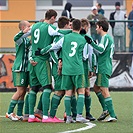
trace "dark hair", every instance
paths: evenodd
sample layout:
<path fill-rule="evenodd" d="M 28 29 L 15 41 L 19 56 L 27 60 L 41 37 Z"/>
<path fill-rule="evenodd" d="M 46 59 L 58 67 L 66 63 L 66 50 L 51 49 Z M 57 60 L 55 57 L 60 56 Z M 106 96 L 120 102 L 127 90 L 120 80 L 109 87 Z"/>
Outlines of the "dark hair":
<path fill-rule="evenodd" d="M 52 16 L 53 18 L 53 15 L 56 19 L 57 13 L 55 10 L 51 9 L 49 11 L 48 9 L 46 13 L 45 14 L 45 19 L 49 20 L 49 18 L 50 20 Z"/>
<path fill-rule="evenodd" d="M 116 2 L 115 5 L 116 6 L 120 6 L 120 2 Z"/>
<path fill-rule="evenodd" d="M 72 18 L 71 17 L 70 22 L 72 22 L 76 19 L 74 18 Z"/>
<path fill-rule="evenodd" d="M 102 4 L 100 3 L 97 4 L 99 5 L 97 6 L 102 7 Z"/>
<path fill-rule="evenodd" d="M 72 23 L 72 29 L 78 31 L 80 30 L 81 26 L 81 21 L 79 19 L 75 19 Z"/>
<path fill-rule="evenodd" d="M 65 28 L 63 27 L 67 24 L 69 24 L 69 19 L 67 17 L 63 16 L 59 18 L 58 21 L 58 27 L 61 28 Z"/>
<path fill-rule="evenodd" d="M 103 31 L 106 32 L 108 31 L 109 27 L 109 25 L 107 21 L 106 20 L 102 20 L 100 21 L 99 21 L 95 24 L 98 25 L 100 27 L 102 27 Z"/>

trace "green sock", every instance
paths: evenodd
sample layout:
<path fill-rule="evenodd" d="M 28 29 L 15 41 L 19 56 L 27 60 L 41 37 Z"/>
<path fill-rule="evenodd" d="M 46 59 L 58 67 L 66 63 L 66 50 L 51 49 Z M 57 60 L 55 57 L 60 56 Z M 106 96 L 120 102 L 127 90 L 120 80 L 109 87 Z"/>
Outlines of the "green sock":
<path fill-rule="evenodd" d="M 107 97 L 106 99 L 105 97 L 105 103 L 107 106 L 110 116 L 114 118 L 115 117 L 116 117 L 113 106 L 112 99 L 111 97 Z"/>
<path fill-rule="evenodd" d="M 40 97 L 39 103 L 38 104 L 37 109 L 42 110 L 42 96 L 43 92 Z"/>
<path fill-rule="evenodd" d="M 12 99 L 9 106 L 8 110 L 8 114 L 13 113 L 15 107 L 18 101 L 19 100 L 14 100 Z"/>
<path fill-rule="evenodd" d="M 32 89 L 29 94 L 29 113 L 30 115 L 34 115 L 34 109 L 36 102 L 36 91 L 35 93 Z"/>
<path fill-rule="evenodd" d="M 85 98 L 84 94 L 79 94 L 77 100 L 77 114 L 82 115 L 83 111 L 84 104 Z"/>
<path fill-rule="evenodd" d="M 89 116 L 90 115 L 90 111 L 91 101 L 91 96 L 85 96 L 85 106 L 86 112 L 86 116 Z"/>
<path fill-rule="evenodd" d="M 17 111 L 17 115 L 19 116 L 23 116 L 23 110 L 24 100 L 18 100 L 17 106 L 18 104 Z"/>
<path fill-rule="evenodd" d="M 26 96 L 25 100 L 24 113 L 25 114 L 29 114 L 29 92 Z"/>
<path fill-rule="evenodd" d="M 52 98 L 51 103 L 50 116 L 54 118 L 55 117 L 58 106 L 59 105 L 62 98 L 62 96 L 57 96 L 59 95 L 54 94 Z"/>
<path fill-rule="evenodd" d="M 105 106 L 105 101 L 103 96 L 101 92 L 100 92 L 96 93 L 96 94 L 102 107 L 103 111 L 104 111 L 108 110 L 106 104 Z"/>
<path fill-rule="evenodd" d="M 71 116 L 71 96 L 65 96 L 64 102 L 65 106 L 66 115 L 69 116 Z"/>
<path fill-rule="evenodd" d="M 42 96 L 42 101 L 43 111 L 43 115 L 48 116 L 48 112 L 50 103 L 50 99 L 51 89 L 44 89 Z"/>
<path fill-rule="evenodd" d="M 77 101 L 75 95 L 73 95 L 71 99 L 71 107 L 72 115 L 75 119 L 77 115 L 77 107 L 76 109 L 77 105 Z"/>

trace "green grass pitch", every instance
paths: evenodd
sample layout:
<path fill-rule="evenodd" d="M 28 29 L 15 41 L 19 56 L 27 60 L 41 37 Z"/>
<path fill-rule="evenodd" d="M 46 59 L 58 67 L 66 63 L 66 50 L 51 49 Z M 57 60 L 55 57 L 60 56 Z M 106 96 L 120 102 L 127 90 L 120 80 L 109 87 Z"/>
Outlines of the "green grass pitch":
<path fill-rule="evenodd" d="M 0 96 L 0 133 L 56 133 L 68 131 L 78 129 L 84 127 L 88 126 L 87 125 L 79 123 L 70 124 L 62 123 L 54 123 L 56 124 L 48 123 L 47 124 L 41 123 L 30 123 L 18 121 L 19 122 L 13 122 L 6 118 L 1 116 L 5 116 L 5 114 L 7 111 L 9 103 L 13 94 L 14 93 L 2 93 L 1 91 Z M 111 95 L 113 100 L 115 111 L 117 115 L 118 119 L 118 121 L 113 123 L 105 123 L 96 121 L 91 123 L 97 124 L 96 125 L 96 126 L 90 129 L 83 131 L 79 131 L 82 133 L 133 133 L 133 92 L 111 92 Z M 92 103 L 91 110 L 91 114 L 96 118 L 98 118 L 102 112 L 102 110 L 97 98 L 93 91 L 92 93 L 91 91 Z M 64 110 L 64 105 L 63 107 L 64 101 L 64 99 L 63 99 L 58 109 L 57 113 L 57 117 L 63 118 Z M 39 92 L 38 96 L 38 98 L 40 94 Z M 85 113 L 84 111 L 84 113 L 83 116 Z"/>

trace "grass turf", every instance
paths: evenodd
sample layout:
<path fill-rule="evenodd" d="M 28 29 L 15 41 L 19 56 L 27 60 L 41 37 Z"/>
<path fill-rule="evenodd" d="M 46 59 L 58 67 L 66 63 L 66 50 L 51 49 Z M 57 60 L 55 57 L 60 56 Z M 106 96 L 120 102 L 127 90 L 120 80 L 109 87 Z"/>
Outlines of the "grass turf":
<path fill-rule="evenodd" d="M 80 132 L 85 133 L 129 133 L 133 133 L 133 92 L 111 92 L 111 95 L 113 100 L 115 111 L 117 115 L 118 119 L 118 121 L 113 123 L 109 123 L 97 122 L 99 121 L 91 122 L 96 124 L 96 126 L 91 129 L 86 130 Z M 86 127 L 86 125 L 85 124 L 77 123 L 72 124 L 60 123 L 61 124 L 54 123 L 56 124 L 48 123 L 47 124 L 41 123 L 30 123 L 18 121 L 19 122 L 13 122 L 8 119 L 4 117 L 0 117 L 0 133 L 57 133 L 72 130 L 84 127 Z M 7 111 L 9 103 L 13 94 L 14 93 L 0 93 L 0 116 L 5 116 L 5 114 Z M 91 113 L 94 117 L 98 118 L 102 112 L 102 110 L 97 98 L 93 91 L 92 93 L 91 91 L 92 102 Z M 63 99 L 62 101 L 57 112 L 57 117 L 63 118 L 64 110 L 64 105 L 63 107 L 64 101 Z M 37 94 L 40 95 L 40 94 L 41 93 Z"/>

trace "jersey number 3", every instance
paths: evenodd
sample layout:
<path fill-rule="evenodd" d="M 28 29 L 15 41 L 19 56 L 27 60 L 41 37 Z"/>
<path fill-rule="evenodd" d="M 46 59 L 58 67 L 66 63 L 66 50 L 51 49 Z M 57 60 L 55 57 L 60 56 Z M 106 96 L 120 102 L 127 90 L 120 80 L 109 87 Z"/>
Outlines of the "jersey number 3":
<path fill-rule="evenodd" d="M 77 43 L 75 42 L 71 42 L 72 48 L 71 46 L 72 53 L 69 53 L 70 58 L 71 57 L 75 55 L 76 51 Z"/>

